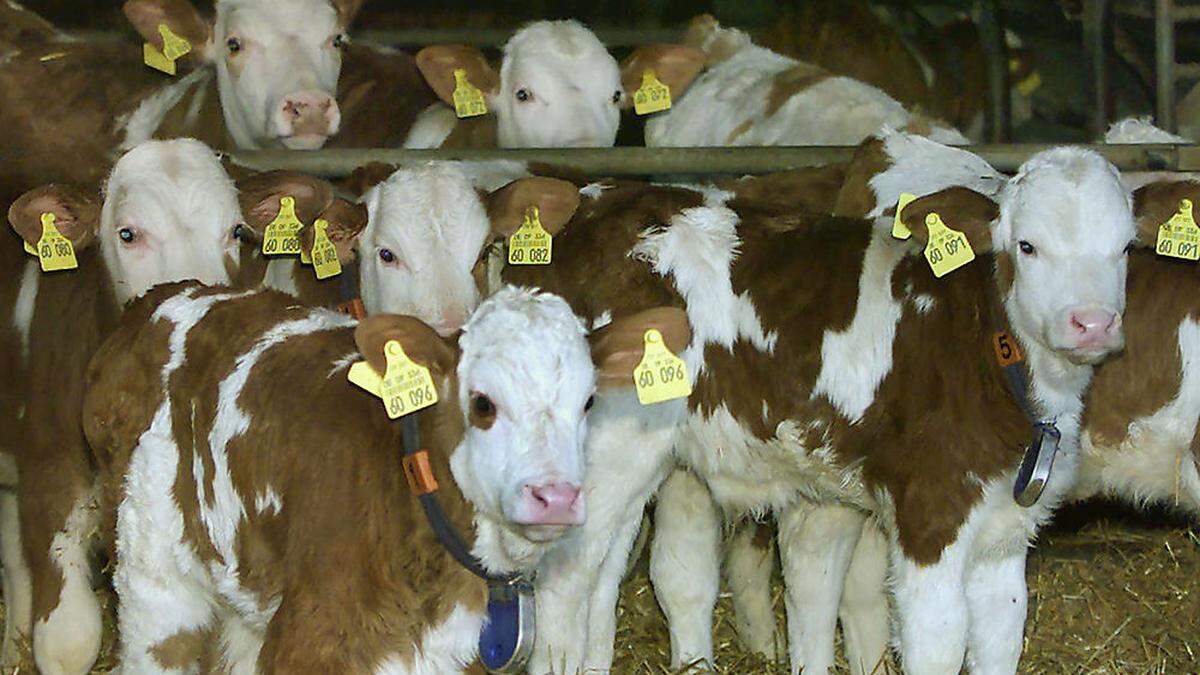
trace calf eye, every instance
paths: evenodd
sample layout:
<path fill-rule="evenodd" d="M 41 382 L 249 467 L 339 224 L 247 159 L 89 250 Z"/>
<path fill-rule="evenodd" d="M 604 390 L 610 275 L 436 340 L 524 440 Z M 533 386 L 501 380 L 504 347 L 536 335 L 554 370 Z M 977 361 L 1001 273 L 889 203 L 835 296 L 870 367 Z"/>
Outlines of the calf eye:
<path fill-rule="evenodd" d="M 516 91 L 515 96 L 518 101 L 523 102 L 528 102 L 532 100 L 533 96 L 531 92 L 523 88 Z"/>
<path fill-rule="evenodd" d="M 238 224 L 233 227 L 232 234 L 233 238 L 240 240 L 245 236 L 245 228 L 244 224 Z"/>
<path fill-rule="evenodd" d="M 240 39 L 235 37 L 230 37 L 226 43 L 227 49 L 229 54 L 234 54 L 239 52 L 242 47 L 242 43 Z"/>
<path fill-rule="evenodd" d="M 1032 244 L 1024 240 L 1018 242 L 1019 249 L 1022 253 L 1026 255 L 1033 255 L 1036 249 Z"/>
<path fill-rule="evenodd" d="M 349 47 L 350 41 L 348 36 L 345 33 L 334 36 L 332 42 L 332 46 L 337 49 L 343 51 Z"/>
<path fill-rule="evenodd" d="M 611 100 L 614 105 L 620 103 L 622 96 L 622 90 L 618 90 L 614 92 Z"/>
<path fill-rule="evenodd" d="M 587 412 L 593 407 L 595 400 L 594 394 L 587 399 L 584 407 L 584 411 Z"/>
<path fill-rule="evenodd" d="M 390 264 L 396 261 L 395 254 L 389 249 L 381 248 L 378 253 L 380 259 L 386 264 Z"/>
<path fill-rule="evenodd" d="M 123 242 L 128 244 L 133 242 L 136 238 L 136 233 L 130 228 L 122 228 L 118 231 L 118 235 Z"/>

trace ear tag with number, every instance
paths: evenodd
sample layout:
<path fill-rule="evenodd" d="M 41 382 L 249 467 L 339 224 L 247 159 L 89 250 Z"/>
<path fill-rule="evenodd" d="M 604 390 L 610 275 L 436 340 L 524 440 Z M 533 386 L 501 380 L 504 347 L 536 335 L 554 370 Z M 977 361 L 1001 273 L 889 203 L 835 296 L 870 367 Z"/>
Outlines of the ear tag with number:
<path fill-rule="evenodd" d="M 335 245 L 329 237 L 327 232 L 329 224 L 325 219 L 317 219 L 314 223 L 314 240 L 311 254 L 312 262 L 317 279 L 322 280 L 341 274 L 342 270 Z"/>
<path fill-rule="evenodd" d="M 646 70 L 643 74 L 642 84 L 634 95 L 634 106 L 636 114 L 645 115 L 670 109 L 672 105 L 670 88 L 659 80 L 653 70 Z"/>
<path fill-rule="evenodd" d="M 23 241 L 23 248 L 26 253 L 35 257 L 38 257 L 38 253 L 37 249 L 26 241 Z"/>
<path fill-rule="evenodd" d="M 262 247 L 262 253 L 269 255 L 294 255 L 300 252 L 300 244 L 299 233 L 303 226 L 295 213 L 295 201 L 293 197 L 285 196 L 280 199 L 280 209 L 276 217 L 265 229 Z"/>
<path fill-rule="evenodd" d="M 904 208 L 910 203 L 916 199 L 916 195 L 909 193 L 901 193 L 898 200 L 895 213 L 892 230 L 892 236 L 897 239 L 906 240 L 910 238 L 912 234 L 902 220 L 902 213 Z"/>
<path fill-rule="evenodd" d="M 552 237 L 543 227 L 540 222 L 539 209 L 535 206 L 530 206 L 526 211 L 522 225 L 508 239 L 508 263 L 512 265 L 543 265 L 550 264 L 552 256 Z"/>
<path fill-rule="evenodd" d="M 458 118 L 468 118 L 486 114 L 488 110 L 483 93 L 468 81 L 466 71 L 462 69 L 454 69 L 455 87 L 453 94 L 454 107 Z"/>
<path fill-rule="evenodd" d="M 192 50 L 192 46 L 188 40 L 173 33 L 166 24 L 158 24 L 158 30 L 163 39 L 163 48 L 161 52 L 150 42 L 145 43 L 143 49 L 144 63 L 150 67 L 170 75 L 176 75 L 176 68 L 175 61 L 188 53 Z"/>
<path fill-rule="evenodd" d="M 965 235 L 961 232 L 950 228 L 944 224 L 938 214 L 931 213 L 926 216 L 926 225 L 928 233 L 928 242 L 924 250 L 924 254 L 935 276 L 939 278 L 974 260 L 975 255 Z"/>
<path fill-rule="evenodd" d="M 639 402 L 643 405 L 647 405 L 689 396 L 692 389 L 686 366 L 683 360 L 672 353 L 667 347 L 660 332 L 655 329 L 648 329 L 644 335 L 644 355 L 634 371 L 634 381 Z"/>
<path fill-rule="evenodd" d="M 1178 211 L 1167 221 L 1159 227 L 1156 245 L 1156 251 L 1159 255 L 1184 259 L 1194 261 L 1200 259 L 1200 230 L 1193 216 L 1193 205 L 1190 199 L 1184 199 L 1180 202 Z"/>
<path fill-rule="evenodd" d="M 42 235 L 36 247 L 42 271 L 47 272 L 71 269 L 76 269 L 78 265 L 73 247 L 69 239 L 62 235 L 55 226 L 56 216 L 52 213 L 41 213 Z"/>
<path fill-rule="evenodd" d="M 382 399 L 389 418 L 393 419 L 437 404 L 438 396 L 429 369 L 410 360 L 398 341 L 390 340 L 385 344 L 386 372 L 382 377 L 365 361 L 355 363 L 350 367 L 347 378 L 350 382 Z"/>

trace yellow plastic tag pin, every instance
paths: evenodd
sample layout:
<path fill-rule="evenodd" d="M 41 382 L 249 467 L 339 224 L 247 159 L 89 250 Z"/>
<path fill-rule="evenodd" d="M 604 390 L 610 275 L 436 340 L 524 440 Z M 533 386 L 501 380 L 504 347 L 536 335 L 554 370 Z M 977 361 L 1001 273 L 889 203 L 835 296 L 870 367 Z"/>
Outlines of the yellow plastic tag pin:
<path fill-rule="evenodd" d="M 689 396 L 692 389 L 686 366 L 683 360 L 672 353 L 667 347 L 660 332 L 655 329 L 648 329 L 644 335 L 644 350 L 643 357 L 634 371 L 634 381 L 639 402 L 643 405 L 647 405 Z"/>
<path fill-rule="evenodd" d="M 642 84 L 634 95 L 634 104 L 635 112 L 639 115 L 645 115 L 670 109 L 672 106 L 671 95 L 669 87 L 657 79 L 656 75 L 653 70 L 646 70 L 643 74 Z"/>
<path fill-rule="evenodd" d="M 300 244 L 299 233 L 303 226 L 295 212 L 295 200 L 290 195 L 280 198 L 280 209 L 276 217 L 265 229 L 262 247 L 262 252 L 267 255 L 294 255 L 300 252 Z"/>
<path fill-rule="evenodd" d="M 71 269 L 76 269 L 78 265 L 73 247 L 70 241 L 58 231 L 55 225 L 56 216 L 52 213 L 43 213 L 41 217 L 42 235 L 36 247 L 42 271 L 47 272 Z"/>
<path fill-rule="evenodd" d="M 508 262 L 512 265 L 543 265 L 550 264 L 552 256 L 552 237 L 543 227 L 540 222 L 539 209 L 535 206 L 530 206 L 526 211 L 521 227 L 508 238 Z"/>
<path fill-rule="evenodd" d="M 412 361 L 406 354 L 398 341 L 390 340 L 385 345 L 386 370 L 380 384 L 380 393 L 389 418 L 393 419 L 437 404 L 438 398 L 431 374 L 427 368 Z"/>
<path fill-rule="evenodd" d="M 910 230 L 904 224 L 902 220 L 902 214 L 904 207 L 916 199 L 916 195 L 909 193 L 901 193 L 898 200 L 892 230 L 892 236 L 897 239 L 906 240 L 910 238 L 912 234 Z"/>
<path fill-rule="evenodd" d="M 317 279 L 322 280 L 341 274 L 342 270 L 335 245 L 329 237 L 327 231 L 329 223 L 323 219 L 317 219 L 314 223 L 314 241 L 311 254 L 312 262 Z"/>
<path fill-rule="evenodd" d="M 454 107 L 458 118 L 468 118 L 483 115 L 489 112 L 482 92 L 468 81 L 466 71 L 462 69 L 454 69 L 455 87 L 453 94 Z"/>
<path fill-rule="evenodd" d="M 163 40 L 163 48 L 161 52 L 153 44 L 148 42 L 144 44 L 143 51 L 144 63 L 150 67 L 170 75 L 176 75 L 175 61 L 188 53 L 192 50 L 192 46 L 188 40 L 173 33 L 166 24 L 158 24 L 158 31 Z"/>
<path fill-rule="evenodd" d="M 1194 261 L 1200 259 L 1200 227 L 1198 227 L 1193 214 L 1193 203 L 1188 198 L 1180 201 L 1178 212 L 1159 227 L 1156 245 L 1156 251 L 1159 255 L 1184 259 Z"/>
<path fill-rule="evenodd" d="M 952 229 L 945 225 L 937 213 L 931 213 L 926 216 L 926 225 L 928 232 L 928 242 L 924 250 L 924 254 L 935 276 L 939 278 L 974 260 L 975 255 L 966 237 L 962 232 Z"/>
<path fill-rule="evenodd" d="M 365 361 L 355 362 L 350 368 L 347 377 L 348 381 L 376 396 L 382 398 L 381 389 L 382 377 Z"/>

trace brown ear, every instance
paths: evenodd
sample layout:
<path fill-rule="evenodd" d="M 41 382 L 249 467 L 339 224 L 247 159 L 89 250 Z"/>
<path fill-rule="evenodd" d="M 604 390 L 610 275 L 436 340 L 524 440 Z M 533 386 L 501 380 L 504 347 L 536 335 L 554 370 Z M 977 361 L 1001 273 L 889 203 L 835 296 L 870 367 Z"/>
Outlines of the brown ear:
<path fill-rule="evenodd" d="M 198 61 L 204 61 L 205 46 L 212 40 L 212 24 L 205 20 L 189 0 L 127 0 L 123 7 L 124 14 L 144 40 L 163 50 L 163 40 L 158 28 L 160 24 L 164 24 L 173 32 L 191 43 L 192 51 L 183 58 Z"/>
<path fill-rule="evenodd" d="M 364 0 L 331 0 L 332 4 L 337 11 L 340 24 L 343 28 L 350 26 L 363 4 Z"/>
<path fill-rule="evenodd" d="M 890 168 L 892 161 L 885 150 L 883 140 L 877 137 L 869 137 L 858 146 L 846 170 L 845 178 L 837 194 L 832 215 L 847 217 L 863 218 L 876 207 L 876 195 L 870 184 L 872 178 Z"/>
<path fill-rule="evenodd" d="M 526 210 L 531 206 L 538 207 L 540 220 L 544 229 L 552 235 L 561 231 L 574 214 L 580 203 L 579 189 L 573 184 L 564 180 L 541 177 L 530 177 L 516 180 L 493 192 L 487 198 L 487 209 L 493 232 L 498 237 L 508 237 L 521 226 Z"/>
<path fill-rule="evenodd" d="M 296 204 L 296 215 L 303 224 L 310 225 L 315 218 L 330 205 L 333 199 L 333 188 L 328 182 L 308 175 L 287 171 L 278 170 L 253 175 L 238 181 L 239 201 L 248 228 L 258 236 L 262 236 L 267 225 L 278 215 L 281 197 L 292 196 Z"/>
<path fill-rule="evenodd" d="M 361 197 L 372 188 L 389 177 L 397 170 L 398 166 L 379 162 L 371 162 L 357 168 L 339 184 L 339 188 L 356 197 Z"/>
<path fill-rule="evenodd" d="M 999 216 L 999 207 L 992 199 L 969 188 L 956 186 L 918 198 L 904 207 L 901 217 L 902 221 L 913 234 L 913 238 L 923 243 L 929 241 L 925 218 L 932 213 L 937 213 L 947 227 L 964 232 L 975 254 L 992 251 L 991 225 Z"/>
<path fill-rule="evenodd" d="M 389 314 L 381 314 L 368 317 L 359 323 L 355 331 L 355 341 L 360 352 L 380 375 L 386 371 L 385 344 L 392 339 L 400 342 L 406 354 L 414 361 L 428 368 L 436 376 L 452 375 L 457 360 L 455 350 L 428 325 L 414 317 Z"/>
<path fill-rule="evenodd" d="M 11 226 L 24 241 L 35 247 L 42 235 L 41 217 L 43 213 L 54 213 L 56 229 L 71 241 L 73 248 L 78 251 L 91 244 L 99 228 L 101 204 L 95 196 L 95 192 L 76 185 L 64 184 L 50 184 L 28 191 L 13 202 L 8 211 L 8 219 Z"/>
<path fill-rule="evenodd" d="M 365 229 L 368 221 L 368 212 L 365 205 L 350 202 L 341 198 L 336 198 L 317 218 L 328 222 L 327 234 L 337 249 L 339 262 L 344 265 L 354 261 L 357 257 L 356 248 L 359 237 Z M 311 252 L 316 231 L 310 224 L 301 231 L 301 249 L 307 253 Z"/>
<path fill-rule="evenodd" d="M 433 45 L 420 50 L 416 56 L 416 63 L 426 81 L 442 101 L 450 105 L 454 105 L 453 94 L 456 83 L 453 71 L 460 69 L 466 71 L 466 76 L 469 82 L 485 94 L 493 94 L 498 91 L 499 77 L 478 48 L 465 45 Z"/>
<path fill-rule="evenodd" d="M 598 386 L 602 388 L 615 388 L 633 385 L 633 373 L 644 355 L 644 333 L 651 328 L 660 331 L 669 350 L 678 356 L 691 342 L 691 329 L 685 311 L 674 307 L 658 307 L 616 320 L 591 335 L 592 357 L 598 372 Z"/>
<path fill-rule="evenodd" d="M 622 85 L 627 94 L 626 100 L 631 103 L 633 94 L 641 86 L 644 72 L 648 70 L 653 70 L 658 80 L 668 86 L 673 100 L 681 97 L 705 66 L 705 56 L 702 51 L 688 46 L 672 44 L 656 44 L 639 47 L 627 57 L 621 66 L 621 79 Z"/>
<path fill-rule="evenodd" d="M 1193 203 L 1194 213 L 1200 212 L 1200 182 L 1188 180 L 1184 181 L 1158 181 L 1146 184 L 1133 192 L 1133 203 L 1138 243 L 1150 247 L 1156 246 L 1159 227 L 1170 219 L 1179 210 L 1181 201 L 1186 198 Z"/>

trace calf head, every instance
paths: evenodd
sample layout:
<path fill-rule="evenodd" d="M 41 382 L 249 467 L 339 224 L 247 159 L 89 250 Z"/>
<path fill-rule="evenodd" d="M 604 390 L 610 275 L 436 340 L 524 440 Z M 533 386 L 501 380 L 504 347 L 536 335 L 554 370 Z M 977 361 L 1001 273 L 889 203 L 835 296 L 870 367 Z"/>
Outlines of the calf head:
<path fill-rule="evenodd" d="M 697 50 L 677 45 L 654 45 L 637 49 L 622 68 L 590 30 L 576 21 L 539 21 L 520 29 L 505 45 L 499 74 L 492 68 L 478 49 L 459 45 L 438 45 L 425 48 L 417 56 L 417 63 L 427 81 L 442 100 L 453 105 L 454 70 L 465 70 L 468 80 L 484 93 L 490 113 L 496 114 L 500 147 L 601 147 L 614 145 L 622 108 L 629 106 L 633 92 L 641 85 L 643 71 L 650 69 L 674 92 L 682 92 L 701 69 L 703 57 Z"/>
<path fill-rule="evenodd" d="M 599 381 L 600 386 L 632 386 L 632 373 L 641 353 L 644 330 L 658 327 L 673 349 L 681 349 L 690 338 L 684 313 L 676 309 L 659 309 L 616 321 L 593 337 L 590 352 L 585 327 L 561 298 L 534 290 L 506 287 L 484 302 L 474 312 L 457 341 L 439 336 L 431 327 L 411 317 L 375 314 L 362 322 L 354 333 L 359 349 L 377 371 L 385 370 L 384 345 L 390 340 L 399 341 L 411 359 L 429 367 L 443 394 L 434 413 L 453 418 L 438 428 L 458 430 L 433 438 L 433 453 L 448 453 L 455 482 L 475 509 L 481 538 L 486 538 L 488 525 L 498 528 L 502 547 L 514 536 L 525 542 L 548 542 L 560 536 L 566 528 L 584 522 L 585 498 L 581 491 L 586 463 L 583 451 L 589 410 Z"/>
<path fill-rule="evenodd" d="M 965 232 L 975 252 L 993 251 L 996 255 L 997 283 L 1013 330 L 1076 364 L 1095 363 L 1123 347 L 1122 314 L 1124 310 L 1127 252 L 1136 235 L 1130 194 L 1122 187 L 1116 169 L 1097 153 L 1077 148 L 1057 148 L 1037 154 L 1027 161 L 1001 192 L 999 206 L 983 195 L 966 188 L 950 188 L 914 201 L 902 213 L 917 239 L 925 238 L 925 215 L 936 210 L 950 227 Z"/>
<path fill-rule="evenodd" d="M 368 313 L 403 312 L 420 316 L 444 336 L 459 330 L 478 303 L 480 295 L 473 273 L 482 251 L 493 237 L 517 230 L 528 206 L 538 206 L 543 227 L 552 234 L 560 230 L 572 216 L 579 202 L 577 187 L 565 181 L 536 177 L 519 179 L 491 193 L 481 195 L 459 165 L 445 162 L 398 170 L 363 196 L 368 214 L 368 225 L 358 233 L 338 231 L 338 224 L 331 220 L 330 236 L 336 240 L 353 240 L 360 262 L 361 293 Z"/>
<path fill-rule="evenodd" d="M 342 52 L 349 43 L 345 32 L 361 4 L 361 0 L 218 0 L 214 19 L 206 21 L 188 0 L 128 0 L 123 7 L 127 17 L 146 40 L 160 47 L 163 42 L 157 27 L 162 23 L 194 44 L 190 59 L 216 68 L 223 111 L 229 132 L 239 147 L 250 148 L 281 145 L 291 149 L 313 149 L 321 147 L 340 127 L 340 112 L 335 97 L 342 61 Z"/>
<path fill-rule="evenodd" d="M 9 210 L 10 224 L 28 242 L 35 243 L 40 235 L 40 214 L 54 213 L 59 230 L 70 239 L 77 251 L 97 242 L 120 303 L 141 294 L 156 284 L 193 278 L 208 284 L 227 283 L 237 268 L 238 229 L 242 222 L 237 192 L 215 154 L 206 146 L 189 138 L 169 141 L 146 141 L 120 157 L 108 179 L 102 203 L 90 192 L 70 186 L 48 185 L 22 195 Z"/>

